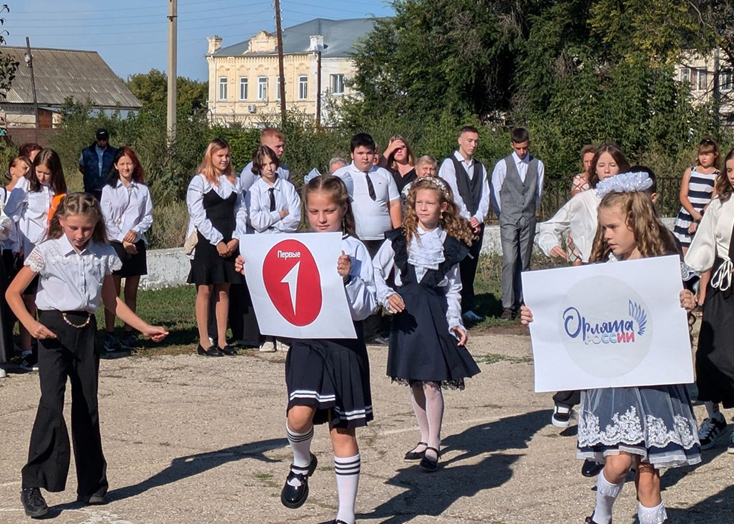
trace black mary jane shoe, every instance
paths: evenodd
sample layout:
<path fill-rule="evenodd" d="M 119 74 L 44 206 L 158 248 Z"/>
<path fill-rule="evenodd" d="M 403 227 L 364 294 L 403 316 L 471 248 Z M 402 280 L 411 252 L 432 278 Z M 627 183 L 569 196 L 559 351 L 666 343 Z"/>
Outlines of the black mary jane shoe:
<path fill-rule="evenodd" d="M 428 472 L 434 472 L 438 470 L 438 459 L 440 456 L 440 451 L 435 448 L 431 447 L 427 447 L 426 452 L 429 450 L 436 452 L 437 457 L 435 460 L 431 459 L 424 455 L 420 462 L 419 466 L 424 470 Z"/>
<path fill-rule="evenodd" d="M 589 478 L 595 477 L 604 469 L 604 465 L 589 459 L 586 459 L 582 466 L 581 472 L 583 476 Z"/>
<path fill-rule="evenodd" d="M 312 476 L 317 466 L 318 462 L 316 456 L 311 453 L 311 461 L 307 474 L 294 473 L 291 469 L 281 493 L 281 501 L 284 506 L 291 509 L 296 509 L 300 507 L 306 502 L 309 493 L 308 482 L 308 477 Z M 289 485 L 289 481 L 295 478 L 299 479 L 300 485 L 297 486 Z"/>
<path fill-rule="evenodd" d="M 419 442 L 413 449 L 405 454 L 404 460 L 408 461 L 412 461 L 421 460 L 425 455 L 425 450 L 418 452 L 414 451 L 416 447 L 423 446 L 427 447 L 427 443 L 423 442 Z"/>
<path fill-rule="evenodd" d="M 210 357 L 222 357 L 225 355 L 217 347 L 213 345 L 207 349 L 204 349 L 200 344 L 197 349 L 198 355 Z"/>
<path fill-rule="evenodd" d="M 222 349 L 221 347 L 217 347 L 218 350 L 222 353 L 227 356 L 237 356 L 238 353 L 234 347 L 228 344 L 229 345 L 225 345 Z"/>
<path fill-rule="evenodd" d="M 597 524 L 596 521 L 593 520 L 594 514 L 594 512 L 592 512 L 592 515 L 588 517 L 587 516 L 584 522 L 586 523 L 584 524 Z M 611 519 L 609 524 L 613 524 L 612 523 Z"/>

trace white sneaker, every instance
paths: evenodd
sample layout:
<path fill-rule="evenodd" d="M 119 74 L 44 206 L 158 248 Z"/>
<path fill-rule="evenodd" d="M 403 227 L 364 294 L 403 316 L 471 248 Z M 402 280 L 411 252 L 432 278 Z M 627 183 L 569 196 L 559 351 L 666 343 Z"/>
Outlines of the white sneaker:
<path fill-rule="evenodd" d="M 290 345 L 278 339 L 276 339 L 274 343 L 275 345 L 276 351 L 282 352 L 286 352 L 290 349 Z"/>
<path fill-rule="evenodd" d="M 269 338 L 268 338 L 260 345 L 259 350 L 261 352 L 273 352 L 277 351 L 276 343 L 273 339 Z"/>
<path fill-rule="evenodd" d="M 573 415 L 573 409 L 568 407 L 556 405 L 551 420 L 553 426 L 561 428 L 566 428 L 570 425 L 571 419 Z"/>
<path fill-rule="evenodd" d="M 6 370 L 1 367 L 0 368 L 0 378 L 5 378 L 7 377 L 7 373 Z"/>

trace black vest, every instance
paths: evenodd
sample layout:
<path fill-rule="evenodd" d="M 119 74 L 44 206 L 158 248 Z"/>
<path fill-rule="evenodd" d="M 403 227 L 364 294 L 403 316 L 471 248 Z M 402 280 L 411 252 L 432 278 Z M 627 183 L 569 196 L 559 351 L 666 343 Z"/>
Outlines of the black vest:
<path fill-rule="evenodd" d="M 459 161 L 453 153 L 450 157 L 454 165 L 458 191 L 465 205 L 471 216 L 476 214 L 482 195 L 483 182 L 486 171 L 481 163 L 474 161 L 474 175 L 471 180 L 462 162 Z"/>

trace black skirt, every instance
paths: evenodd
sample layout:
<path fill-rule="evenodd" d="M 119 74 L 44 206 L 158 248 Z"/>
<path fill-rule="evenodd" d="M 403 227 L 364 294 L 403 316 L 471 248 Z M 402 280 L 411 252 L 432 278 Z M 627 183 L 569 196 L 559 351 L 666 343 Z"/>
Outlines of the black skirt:
<path fill-rule="evenodd" d="M 121 277 L 127 277 L 147 275 L 147 258 L 145 242 L 142 239 L 135 243 L 137 250 L 137 254 L 129 254 L 124 248 L 122 243 L 115 241 L 109 242 L 122 262 L 122 268 L 112 274 Z"/>
<path fill-rule="evenodd" d="M 698 389 L 698 400 L 722 403 L 725 408 L 734 408 L 734 339 L 731 335 L 731 328 L 734 324 L 734 295 L 731 288 L 723 293 L 709 284 L 707 290 L 696 358 L 696 381 Z M 716 271 L 721 259 L 717 259 L 712 272 Z"/>
<path fill-rule="evenodd" d="M 364 343 L 361 322 L 355 322 L 355 328 L 358 335 L 357 339 L 302 340 L 294 339 L 287 356 L 286 365 L 286 381 L 289 397 L 287 412 L 294 406 L 308 406 L 316 408 L 313 424 L 328 423 L 330 416 L 333 427 L 352 428 L 364 426 L 373 419 L 370 383 L 368 354 Z"/>

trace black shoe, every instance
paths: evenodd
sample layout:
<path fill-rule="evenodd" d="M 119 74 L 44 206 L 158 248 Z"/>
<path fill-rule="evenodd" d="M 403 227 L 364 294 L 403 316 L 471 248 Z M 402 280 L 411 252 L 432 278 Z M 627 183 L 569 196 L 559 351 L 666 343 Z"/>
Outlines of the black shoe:
<path fill-rule="evenodd" d="M 581 472 L 583 476 L 588 478 L 595 477 L 603 470 L 603 465 L 589 459 L 586 459 L 582 466 Z"/>
<path fill-rule="evenodd" d="M 204 349 L 200 344 L 197 349 L 198 354 L 202 356 L 215 357 L 222 357 L 225 355 L 217 347 L 213 345 L 207 349 Z"/>
<path fill-rule="evenodd" d="M 238 353 L 234 347 L 228 344 L 223 348 L 217 347 L 218 350 L 222 353 L 227 356 L 237 356 Z"/>
<path fill-rule="evenodd" d="M 405 454 L 404 460 L 409 461 L 421 460 L 425 455 L 425 448 L 423 451 L 419 452 L 414 451 L 416 447 L 423 446 L 427 446 L 427 443 L 423 442 L 419 442 L 413 449 Z"/>
<path fill-rule="evenodd" d="M 380 335 L 376 335 L 365 342 L 367 345 L 371 345 L 388 346 L 389 344 L 389 339 Z"/>
<path fill-rule="evenodd" d="M 436 452 L 437 457 L 435 460 L 431 459 L 424 455 L 420 462 L 419 466 L 423 469 L 428 472 L 434 472 L 438 470 L 438 459 L 440 456 L 440 452 L 435 448 L 431 447 L 427 447 L 425 451 L 431 450 Z"/>
<path fill-rule="evenodd" d="M 77 502 L 89 505 L 103 505 L 107 503 L 105 498 L 106 492 L 106 488 L 104 488 L 99 490 L 91 495 L 78 495 Z"/>
<path fill-rule="evenodd" d="M 594 514 L 593 512 L 592 515 L 590 517 L 586 517 L 585 521 L 585 524 L 597 524 L 596 521 L 593 520 Z M 609 524 L 612 524 L 612 520 L 611 519 Z M 666 521 L 667 523 L 667 520 Z"/>
<path fill-rule="evenodd" d="M 316 456 L 311 453 L 311 461 L 306 474 L 302 474 L 294 473 L 291 469 L 281 493 L 281 501 L 284 506 L 291 509 L 296 509 L 302 506 L 308 498 L 309 491 L 308 484 L 308 477 L 312 476 L 317 466 L 318 462 Z M 295 478 L 299 479 L 300 486 L 293 486 L 289 484 L 289 481 Z"/>
<path fill-rule="evenodd" d="M 22 358 L 20 365 L 21 369 L 28 371 L 33 371 L 37 372 L 39 370 L 38 365 L 37 359 L 32 352 Z"/>
<path fill-rule="evenodd" d="M 515 316 L 515 312 L 511 309 L 504 309 L 503 312 L 500 317 L 501 320 L 505 320 L 509 321 L 514 319 L 516 315 Z"/>
<path fill-rule="evenodd" d="M 563 406 L 557 404 L 555 406 L 551 421 L 553 426 L 561 428 L 567 428 L 570 424 L 571 419 L 573 410 L 569 407 Z"/>
<path fill-rule="evenodd" d="M 44 498 L 39 488 L 22 488 L 21 495 L 21 499 L 26 515 L 33 518 L 40 518 L 48 513 L 48 507 Z"/>

